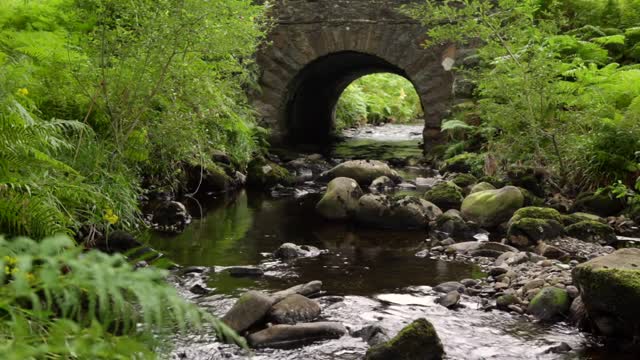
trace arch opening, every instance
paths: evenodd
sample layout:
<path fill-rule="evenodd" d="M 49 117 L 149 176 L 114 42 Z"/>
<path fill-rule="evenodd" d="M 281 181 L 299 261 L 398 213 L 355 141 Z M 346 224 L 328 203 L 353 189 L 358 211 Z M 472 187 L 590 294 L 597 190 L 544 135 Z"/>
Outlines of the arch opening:
<path fill-rule="evenodd" d="M 400 68 L 377 56 L 359 52 L 345 51 L 330 54 L 317 59 L 305 66 L 288 86 L 288 95 L 285 114 L 286 142 L 291 145 L 311 145 L 315 147 L 321 147 L 329 145 L 333 139 L 336 104 L 344 91 L 353 81 L 366 75 L 378 73 L 389 73 L 398 75 L 410 80 L 405 72 Z"/>

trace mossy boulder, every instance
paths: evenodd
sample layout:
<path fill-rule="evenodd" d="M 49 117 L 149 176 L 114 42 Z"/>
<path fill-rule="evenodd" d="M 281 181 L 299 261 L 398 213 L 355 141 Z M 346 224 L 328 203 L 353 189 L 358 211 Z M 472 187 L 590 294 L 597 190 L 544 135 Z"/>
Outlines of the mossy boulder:
<path fill-rule="evenodd" d="M 396 199 L 383 195 L 367 194 L 358 199 L 358 205 L 355 218 L 361 223 L 376 227 L 396 229 L 403 229 L 426 228 L 431 220 L 435 219 L 442 214 L 442 211 L 435 205 L 423 199 L 412 196 L 406 196 Z"/>
<path fill-rule="evenodd" d="M 541 219 L 554 220 L 559 223 L 562 223 L 562 216 L 557 210 L 550 208 L 537 207 L 529 206 L 517 210 L 514 214 L 510 220 L 510 223 L 517 221 L 521 219 L 526 218 Z"/>
<path fill-rule="evenodd" d="M 491 190 L 496 190 L 496 187 L 491 184 L 492 183 L 484 182 L 480 182 L 471 187 L 470 194 L 471 194 L 482 191 Z"/>
<path fill-rule="evenodd" d="M 441 173 L 442 172 L 470 173 L 476 176 L 482 176 L 483 169 L 484 163 L 484 156 L 480 154 L 472 153 L 464 153 L 455 156 L 444 161 L 444 162 L 440 169 Z"/>
<path fill-rule="evenodd" d="M 520 218 L 514 221 L 510 221 L 507 236 L 509 243 L 515 246 L 521 247 L 525 247 L 538 244 L 542 240 L 554 239 L 564 234 L 564 229 L 561 223 L 552 219 Z"/>
<path fill-rule="evenodd" d="M 599 216 L 604 217 L 615 215 L 621 212 L 625 206 L 624 200 L 616 198 L 615 196 L 607 192 L 603 192 L 599 193 L 581 193 L 576 199 L 573 208 L 573 212 L 585 212 L 595 214 Z"/>
<path fill-rule="evenodd" d="M 501 189 L 480 191 L 469 195 L 463 202 L 461 208 L 461 213 L 465 219 L 473 221 L 479 225 L 485 227 L 494 227 L 510 219 L 514 212 L 523 206 L 524 200 L 522 193 L 518 188 L 512 186 L 508 186 Z"/>
<path fill-rule="evenodd" d="M 432 324 L 424 318 L 419 318 L 404 328 L 393 338 L 387 342 L 370 348 L 367 352 L 365 358 L 367 360 L 438 360 L 444 358 L 444 348 Z"/>
<path fill-rule="evenodd" d="M 466 188 L 477 183 L 477 178 L 474 176 L 470 174 L 466 173 L 463 173 L 459 174 L 454 175 L 456 176 L 451 177 L 450 181 L 462 188 Z"/>
<path fill-rule="evenodd" d="M 527 309 L 527 312 L 542 321 L 548 322 L 562 319 L 566 317 L 569 311 L 571 303 L 571 299 L 566 290 L 554 287 L 545 287 L 531 300 Z"/>
<path fill-rule="evenodd" d="M 640 249 L 625 248 L 608 255 L 596 258 L 577 266 L 572 273 L 574 282 L 581 292 L 581 298 L 593 324 L 600 333 L 609 336 L 618 336 L 631 338 L 640 336 Z"/>
<path fill-rule="evenodd" d="M 325 218 L 333 220 L 344 220 L 350 218 L 356 211 L 358 207 L 358 202 L 363 193 L 360 187 L 356 181 L 349 178 L 340 177 L 334 179 L 328 184 L 326 192 L 316 206 L 316 210 Z"/>
<path fill-rule="evenodd" d="M 614 229 L 610 226 L 597 221 L 585 220 L 566 227 L 567 235 L 586 242 L 605 244 L 614 244 L 617 240 Z"/>
<path fill-rule="evenodd" d="M 597 215 L 586 213 L 578 212 L 572 214 L 566 215 L 562 215 L 562 221 L 565 226 L 569 226 L 578 223 L 582 221 L 596 221 L 602 223 L 606 223 L 606 221 L 601 217 Z"/>
<path fill-rule="evenodd" d="M 259 156 L 251 161 L 248 166 L 247 185 L 254 188 L 269 189 L 278 184 L 285 185 L 289 185 L 293 183 L 294 179 L 288 170 L 277 164 Z"/>
<path fill-rule="evenodd" d="M 437 183 L 435 186 L 424 194 L 424 199 L 436 205 L 443 210 L 455 209 L 459 209 L 464 198 L 462 193 L 462 189 L 451 181 Z"/>
<path fill-rule="evenodd" d="M 351 160 L 340 164 L 333 168 L 325 172 L 320 175 L 320 180 L 329 181 L 338 177 L 345 177 L 353 179 L 362 187 L 369 187 L 374 180 L 382 176 L 385 176 L 397 183 L 401 180 L 397 172 L 393 170 L 385 162 L 374 160 Z"/>
<path fill-rule="evenodd" d="M 479 184 L 480 183 L 485 182 L 490 184 L 494 186 L 494 188 L 501 188 L 507 185 L 507 182 L 503 179 L 493 176 L 483 176 L 478 179 Z"/>

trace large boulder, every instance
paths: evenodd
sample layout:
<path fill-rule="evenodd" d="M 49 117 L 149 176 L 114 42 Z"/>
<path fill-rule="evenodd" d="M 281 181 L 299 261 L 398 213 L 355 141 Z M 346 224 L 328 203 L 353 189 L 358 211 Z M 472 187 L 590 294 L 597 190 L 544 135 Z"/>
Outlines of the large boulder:
<path fill-rule="evenodd" d="M 316 322 L 314 323 L 302 323 L 294 325 L 275 325 L 263 330 L 252 334 L 247 337 L 249 344 L 253 347 L 287 347 L 306 342 L 330 339 L 336 339 L 341 337 L 348 332 L 342 324 L 334 322 Z"/>
<path fill-rule="evenodd" d="M 317 302 L 299 294 L 293 294 L 276 303 L 271 309 L 269 315 L 272 321 L 279 324 L 293 324 L 301 322 L 309 322 L 314 320 L 320 315 L 321 309 Z"/>
<path fill-rule="evenodd" d="M 583 193 L 579 195 L 574 202 L 573 211 L 576 212 L 585 212 L 595 214 L 604 217 L 615 215 L 622 211 L 625 205 L 623 200 L 608 192 L 602 192 L 598 193 Z"/>
<path fill-rule="evenodd" d="M 334 179 L 328 184 L 326 192 L 316 206 L 317 211 L 325 218 L 333 220 L 342 220 L 350 218 L 354 214 L 358 207 L 358 200 L 364 194 L 356 181 L 349 178 L 340 177 Z"/>
<path fill-rule="evenodd" d="M 424 318 L 419 318 L 404 328 L 393 338 L 387 342 L 370 348 L 367 352 L 365 358 L 367 360 L 398 360 L 402 359 L 421 360 L 438 360 L 443 358 L 444 354 L 444 348 L 432 324 Z"/>
<path fill-rule="evenodd" d="M 436 205 L 443 210 L 455 209 L 459 209 L 464 197 L 463 196 L 461 188 L 452 182 L 448 181 L 449 182 L 442 182 L 437 184 L 424 194 L 424 199 Z"/>
<path fill-rule="evenodd" d="M 633 248 L 619 249 L 614 253 L 593 259 L 577 266 L 572 273 L 574 282 L 581 291 L 581 298 L 593 324 L 602 334 L 609 336 L 638 337 L 640 332 L 640 249 Z"/>
<path fill-rule="evenodd" d="M 366 194 L 359 199 L 355 218 L 361 223 L 377 227 L 398 229 L 421 228 L 427 227 L 429 222 L 434 219 L 442 213 L 440 209 L 435 205 L 425 200 L 410 196 L 408 196 L 395 200 L 385 195 Z"/>
<path fill-rule="evenodd" d="M 566 290 L 555 287 L 545 287 L 531 300 L 527 309 L 527 312 L 542 321 L 548 322 L 565 318 L 569 311 L 571 300 Z"/>
<path fill-rule="evenodd" d="M 249 291 L 241 296 L 227 313 L 223 316 L 222 321 L 237 333 L 241 333 L 260 321 L 267 315 L 273 304 L 274 300 L 266 294 L 256 291 Z"/>
<path fill-rule="evenodd" d="M 602 244 L 614 244 L 617 240 L 614 229 L 610 226 L 597 221 L 585 220 L 566 227 L 566 231 L 568 235 L 575 238 L 586 242 Z"/>
<path fill-rule="evenodd" d="M 511 186 L 507 186 L 497 190 L 489 190 L 477 192 L 470 195 L 463 201 L 461 211 L 465 219 L 473 221 L 483 227 L 494 227 L 510 219 L 514 212 L 522 207 L 524 202 L 524 198 L 521 192 L 518 188 Z"/>
<path fill-rule="evenodd" d="M 554 220 L 546 219 L 526 218 L 522 218 L 509 223 L 509 226 L 507 236 L 509 243 L 515 246 L 521 247 L 525 247 L 533 245 L 537 245 L 540 241 L 558 238 L 560 236 L 564 234 L 564 229 L 561 223 Z"/>
<path fill-rule="evenodd" d="M 361 187 L 368 187 L 377 178 L 385 175 L 396 182 L 400 182 L 400 178 L 396 171 L 392 170 L 386 163 L 375 160 L 352 160 L 340 164 L 333 168 L 321 174 L 320 179 L 325 181 L 329 181 L 338 177 L 345 177 L 353 179 L 359 183 Z"/>

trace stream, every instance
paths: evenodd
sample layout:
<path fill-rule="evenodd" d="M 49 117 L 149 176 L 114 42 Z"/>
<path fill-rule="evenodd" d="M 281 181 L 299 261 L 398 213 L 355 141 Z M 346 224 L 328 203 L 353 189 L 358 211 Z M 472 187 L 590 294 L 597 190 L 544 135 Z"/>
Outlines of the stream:
<path fill-rule="evenodd" d="M 351 331 L 376 322 L 393 334 L 415 319 L 425 317 L 433 323 L 444 345 L 448 359 L 625 359 L 624 355 L 604 352 L 590 336 L 567 324 L 544 325 L 534 323 L 524 316 L 500 311 L 482 311 L 478 298 L 462 296 L 463 309 L 449 310 L 434 303 L 436 296 L 431 287 L 443 282 L 485 277 L 484 273 L 475 265 L 437 260 L 415 256 L 424 247 L 427 234 L 423 231 L 401 231 L 370 229 L 354 225 L 326 221 L 316 214 L 314 208 L 321 195 L 320 191 L 309 190 L 294 196 L 274 198 L 266 194 L 243 191 L 200 202 L 192 200 L 185 203 L 195 220 L 182 234 L 172 236 L 159 233 L 151 234 L 150 244 L 181 266 L 220 267 L 242 265 L 260 265 L 266 272 L 260 277 L 232 277 L 225 272 L 214 272 L 207 278 L 206 286 L 215 290 L 212 295 L 201 298 L 187 290 L 193 285 L 189 277 L 175 277 L 176 285 L 184 295 L 221 317 L 246 290 L 276 291 L 314 280 L 322 280 L 324 293 L 317 300 L 322 306 L 322 319 L 341 322 Z M 420 155 L 421 125 L 386 125 L 381 127 L 367 127 L 345 132 L 347 140 L 337 145 L 333 153 L 336 158 L 369 158 L 386 160 Z M 319 342 L 292 349 L 255 349 L 251 358 L 276 360 L 295 359 L 361 359 L 369 346 L 360 339 L 345 335 L 341 339 Z M 188 336 L 177 338 L 173 358 L 196 359 L 243 359 L 247 356 L 238 347 L 216 343 L 213 337 Z M 317 257 L 285 262 L 275 260 L 269 255 L 282 244 L 287 242 L 318 247 L 328 251 Z M 574 350 L 565 354 L 545 354 L 545 350 L 562 342 L 569 344 Z M 421 175 L 421 169 L 398 169 L 408 180 Z"/>

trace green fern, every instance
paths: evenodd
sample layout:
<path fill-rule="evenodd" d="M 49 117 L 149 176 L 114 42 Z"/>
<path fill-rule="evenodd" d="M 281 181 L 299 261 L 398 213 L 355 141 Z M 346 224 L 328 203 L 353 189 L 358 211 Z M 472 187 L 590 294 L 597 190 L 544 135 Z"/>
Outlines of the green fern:
<path fill-rule="evenodd" d="M 153 349 L 161 344 L 157 341 L 176 331 L 192 331 L 210 329 L 223 338 L 246 346 L 243 339 L 234 334 L 229 328 L 209 314 L 192 304 L 185 301 L 165 280 L 166 272 L 155 268 L 133 269 L 122 256 L 105 254 L 97 251 L 83 252 L 69 237 L 57 236 L 37 242 L 24 238 L 18 238 L 10 241 L 0 237 L 0 297 L 0 310 L 5 314 L 0 320 L 0 353 L 3 359 L 7 358 L 18 359 L 50 357 L 99 358 L 126 358 L 132 354 L 137 358 L 154 358 Z M 115 351 L 111 355 L 104 350 Z M 102 346 L 92 346 L 93 342 Z"/>

